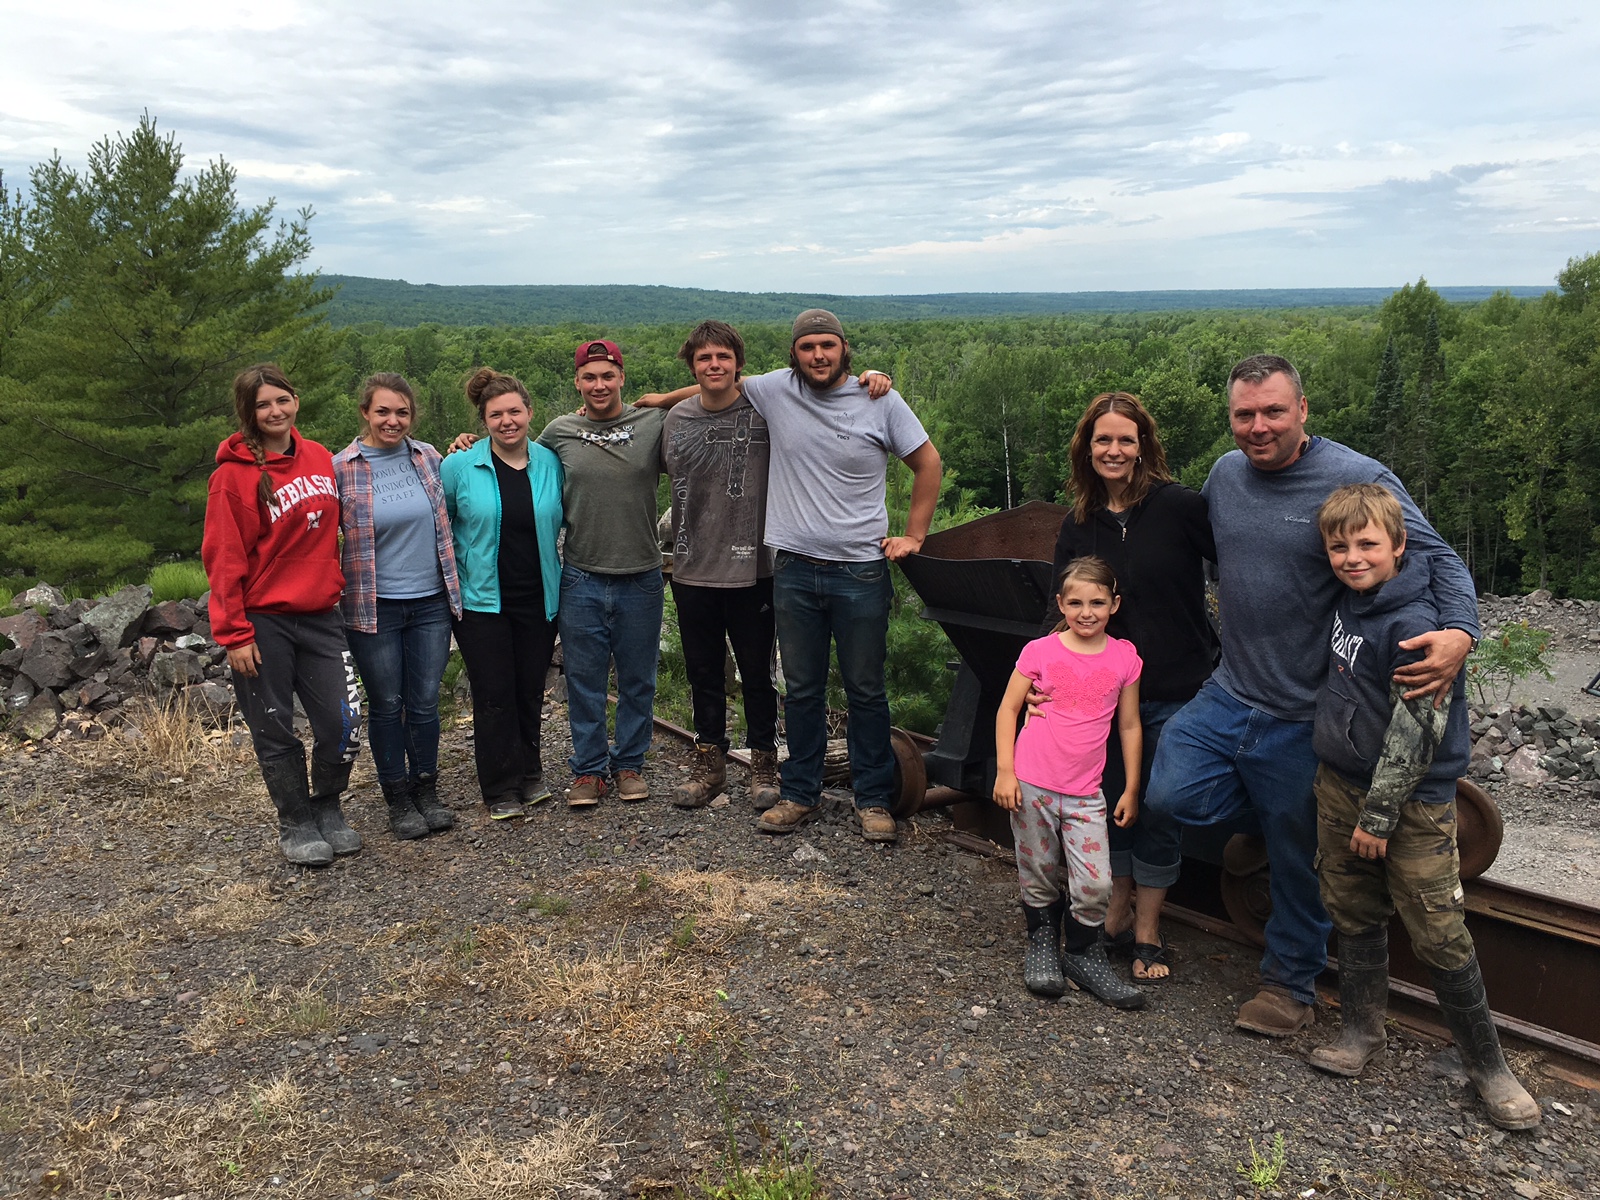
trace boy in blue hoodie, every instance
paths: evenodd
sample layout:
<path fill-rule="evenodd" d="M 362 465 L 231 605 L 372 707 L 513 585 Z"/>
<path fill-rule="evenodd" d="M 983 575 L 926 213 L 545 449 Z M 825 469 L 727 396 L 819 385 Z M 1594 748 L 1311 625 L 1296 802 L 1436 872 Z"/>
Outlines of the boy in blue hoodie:
<path fill-rule="evenodd" d="M 1502 1055 L 1470 934 L 1466 928 L 1456 840 L 1455 786 L 1471 754 L 1463 678 L 1437 708 L 1427 696 L 1406 702 L 1403 687 L 1392 682 L 1395 670 L 1419 656 L 1398 650 L 1398 643 L 1439 626 L 1440 618 L 1430 596 L 1428 565 L 1403 561 L 1407 533 L 1401 508 L 1393 493 L 1379 484 L 1357 484 L 1335 490 L 1318 510 L 1319 527 L 1333 572 L 1348 589 L 1338 601 L 1331 636 L 1329 673 L 1316 701 L 1314 748 L 1321 763 L 1314 786 L 1318 809 L 1320 893 L 1338 936 L 1342 1030 L 1337 1040 L 1311 1052 L 1313 1067 L 1353 1077 L 1384 1047 L 1388 973 L 1387 936 L 1391 917 L 1397 909 L 1411 938 L 1416 958 L 1430 968 L 1435 992 L 1466 1070 L 1496 1125 L 1524 1130 L 1540 1123 L 1540 1108 L 1509 1070 Z"/>

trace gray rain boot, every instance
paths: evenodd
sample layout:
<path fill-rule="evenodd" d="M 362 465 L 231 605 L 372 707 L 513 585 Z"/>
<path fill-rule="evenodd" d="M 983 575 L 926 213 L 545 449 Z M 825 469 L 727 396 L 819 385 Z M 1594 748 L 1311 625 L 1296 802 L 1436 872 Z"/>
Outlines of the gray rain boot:
<path fill-rule="evenodd" d="M 1465 1071 L 1485 1105 L 1490 1121 L 1507 1130 L 1527 1130 L 1540 1124 L 1542 1115 L 1539 1106 L 1506 1065 L 1492 1017 L 1476 955 L 1464 967 L 1449 972 L 1431 971 L 1434 990 L 1453 1037 Z"/>
<path fill-rule="evenodd" d="M 413 783 L 408 779 L 403 779 L 392 783 L 379 781 L 386 802 L 390 827 L 397 840 L 410 840 L 426 836 L 431 829 L 424 815 L 415 807 L 413 800 Z"/>
<path fill-rule="evenodd" d="M 1061 971 L 1068 981 L 1089 992 L 1108 1005 L 1123 1010 L 1143 1009 L 1148 999 L 1143 991 L 1121 979 L 1111 967 L 1101 936 L 1103 925 L 1087 926 L 1068 916 L 1065 923 L 1063 949 L 1061 955 Z"/>
<path fill-rule="evenodd" d="M 341 795 L 348 783 L 352 765 L 347 762 L 329 764 L 313 757 L 311 761 L 310 802 L 318 830 L 337 856 L 359 852 L 362 844 L 359 833 L 347 824 L 340 808 Z"/>
<path fill-rule="evenodd" d="M 1058 899 L 1048 907 L 1023 906 L 1027 927 L 1027 938 L 1024 962 L 1024 983 L 1031 993 L 1049 998 L 1059 997 L 1066 991 L 1066 982 L 1062 974 L 1059 953 L 1059 939 L 1065 902 Z"/>
<path fill-rule="evenodd" d="M 414 808 L 423 818 L 429 830 L 434 832 L 448 830 L 455 826 L 455 818 L 451 810 L 440 803 L 437 796 L 437 775 L 418 775 L 411 780 L 411 801 Z"/>
<path fill-rule="evenodd" d="M 1308 1058 L 1312 1066 L 1330 1073 L 1350 1077 L 1358 1076 L 1367 1063 L 1386 1048 L 1385 1018 L 1388 993 L 1387 929 L 1381 927 L 1358 935 L 1339 934 L 1338 956 L 1341 1027 L 1339 1035 L 1332 1043 L 1313 1049 Z"/>
<path fill-rule="evenodd" d="M 278 812 L 281 852 L 290 863 L 308 866 L 325 866 L 333 861 L 334 851 L 320 833 L 311 808 L 304 751 L 300 750 L 260 764 L 264 782 Z"/>

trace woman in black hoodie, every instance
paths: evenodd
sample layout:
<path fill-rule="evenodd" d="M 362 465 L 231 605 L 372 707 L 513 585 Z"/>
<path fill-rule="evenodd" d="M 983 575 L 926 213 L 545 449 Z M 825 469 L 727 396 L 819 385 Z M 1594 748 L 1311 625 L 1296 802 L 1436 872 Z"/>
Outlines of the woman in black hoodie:
<path fill-rule="evenodd" d="M 1113 567 L 1122 601 L 1110 622 L 1109 634 L 1133 642 L 1143 661 L 1139 710 L 1144 728 L 1142 798 L 1159 736 L 1167 719 L 1193 697 L 1217 663 L 1218 642 L 1207 611 L 1203 563 L 1216 555 L 1205 498 L 1171 479 L 1154 420 L 1136 396 L 1120 392 L 1096 396 L 1078 422 L 1070 447 L 1073 512 L 1061 525 L 1055 552 L 1056 577 L 1077 557 L 1097 554 Z M 1179 826 L 1142 812 L 1130 828 L 1109 827 L 1114 888 L 1105 928 L 1112 947 L 1132 954 L 1135 979 L 1162 979 L 1170 972 L 1158 922 L 1167 889 L 1178 880 L 1181 861 Z M 1123 789 L 1120 746 L 1113 728 L 1103 787 L 1109 796 Z"/>

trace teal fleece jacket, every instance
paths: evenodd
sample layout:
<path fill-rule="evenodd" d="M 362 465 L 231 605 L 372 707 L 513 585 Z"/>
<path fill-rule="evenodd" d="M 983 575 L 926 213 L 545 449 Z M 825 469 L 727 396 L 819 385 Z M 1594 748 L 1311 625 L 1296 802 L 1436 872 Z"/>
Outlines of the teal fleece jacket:
<path fill-rule="evenodd" d="M 501 510 L 499 490 L 491 454 L 491 438 L 483 437 L 469 450 L 449 455 L 442 464 L 441 473 L 447 511 L 450 518 L 464 609 L 497 614 L 500 610 L 498 568 Z M 528 472 L 539 540 L 540 570 L 546 619 L 555 620 L 559 600 L 561 567 L 556 548 L 563 521 L 561 464 L 555 452 L 530 441 Z"/>

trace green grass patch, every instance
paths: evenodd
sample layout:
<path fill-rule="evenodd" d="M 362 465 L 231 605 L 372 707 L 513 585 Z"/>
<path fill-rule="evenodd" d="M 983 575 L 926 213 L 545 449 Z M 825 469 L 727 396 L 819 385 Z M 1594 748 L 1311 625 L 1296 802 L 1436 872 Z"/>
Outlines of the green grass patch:
<path fill-rule="evenodd" d="M 180 561 L 160 564 L 151 571 L 147 581 L 152 590 L 154 603 L 160 603 L 185 599 L 197 599 L 209 590 L 209 585 L 203 566 L 198 562 Z"/>
<path fill-rule="evenodd" d="M 541 915 L 552 916 L 566 915 L 571 910 L 571 902 L 568 898 L 535 893 L 518 901 L 517 908 L 523 912 L 536 912 Z"/>

